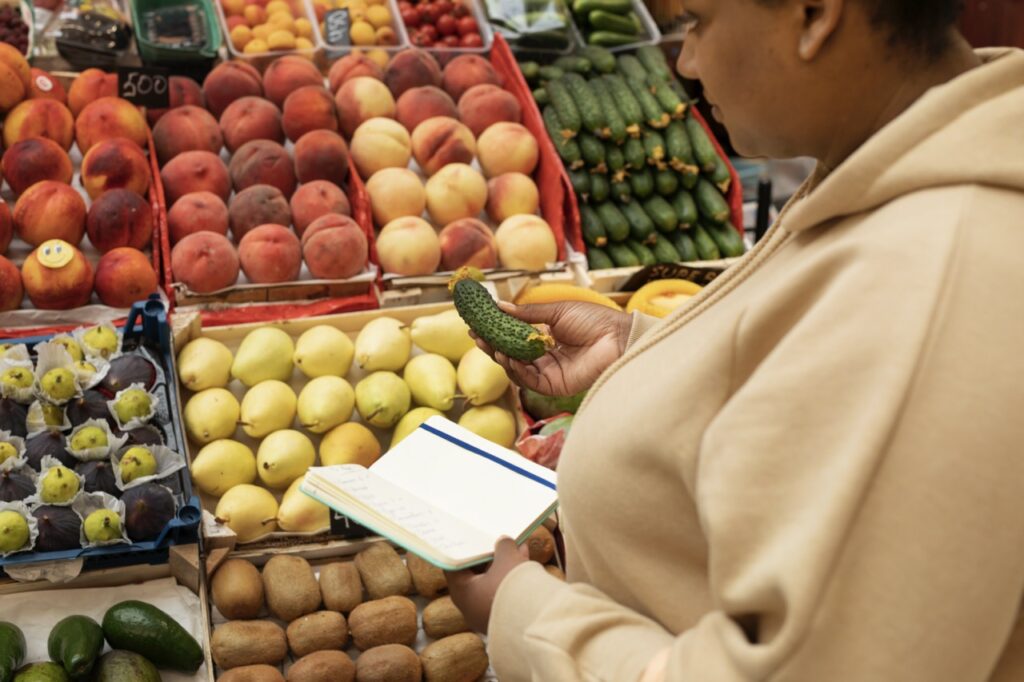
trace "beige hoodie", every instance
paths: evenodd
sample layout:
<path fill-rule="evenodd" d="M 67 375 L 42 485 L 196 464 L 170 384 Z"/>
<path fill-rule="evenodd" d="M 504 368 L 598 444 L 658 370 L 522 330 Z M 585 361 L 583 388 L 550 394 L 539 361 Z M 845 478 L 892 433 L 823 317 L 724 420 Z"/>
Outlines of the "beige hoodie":
<path fill-rule="evenodd" d="M 1019 682 L 1024 679 L 1024 136 L 1024 51 L 987 50 L 985 64 L 926 94 L 822 181 L 816 174 L 757 248 L 682 310 L 636 339 L 623 357 L 599 379 L 575 422 L 560 463 L 559 481 L 570 584 L 561 583 L 532 563 L 513 570 L 499 590 L 490 621 L 491 658 L 502 682 L 636 681 L 657 652 L 671 646 L 668 682 L 794 681 L 799 682 Z"/>

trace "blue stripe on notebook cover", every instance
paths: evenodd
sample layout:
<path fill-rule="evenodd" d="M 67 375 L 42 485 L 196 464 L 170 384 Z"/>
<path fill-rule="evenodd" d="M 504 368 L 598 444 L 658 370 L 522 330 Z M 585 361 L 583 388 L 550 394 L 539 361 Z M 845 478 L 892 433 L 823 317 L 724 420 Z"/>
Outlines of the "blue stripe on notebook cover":
<path fill-rule="evenodd" d="M 552 490 L 556 490 L 555 484 L 537 475 L 470 444 L 454 436 L 439 430 L 423 422 L 419 428 L 423 429 L 464 449 L 481 456 L 506 468 L 530 479 Z"/>

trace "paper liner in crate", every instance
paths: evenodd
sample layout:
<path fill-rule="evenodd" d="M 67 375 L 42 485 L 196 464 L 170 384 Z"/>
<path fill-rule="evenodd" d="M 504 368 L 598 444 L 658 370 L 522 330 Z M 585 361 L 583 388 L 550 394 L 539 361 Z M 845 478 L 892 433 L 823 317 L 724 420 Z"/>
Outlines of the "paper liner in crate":
<path fill-rule="evenodd" d="M 26 366 L 32 366 L 32 361 L 26 344 L 22 343 L 13 345 L 3 344 L 9 346 L 4 350 L 0 350 L 0 360 L 13 364 L 20 364 Z"/>
<path fill-rule="evenodd" d="M 41 433 L 54 429 L 64 432 L 68 431 L 73 427 L 63 407 L 52 405 L 46 401 L 42 401 L 37 399 L 29 406 L 26 417 L 26 430 L 29 438 Z M 47 423 L 44 409 L 47 406 L 54 407 L 61 411 L 62 421 L 60 424 L 54 425 Z"/>
<path fill-rule="evenodd" d="M 143 448 L 150 451 L 156 462 L 156 473 L 136 478 L 126 484 L 123 480 L 121 470 L 121 462 L 128 451 L 120 452 L 115 452 L 112 458 L 114 468 L 115 482 L 118 488 L 123 491 L 143 484 L 161 480 L 186 467 L 186 461 L 184 456 L 163 445 L 157 446 L 132 446 Z"/>
<path fill-rule="evenodd" d="M 28 505 L 24 502 L 0 502 L 0 519 L 2 519 L 5 512 L 13 512 L 23 517 L 28 528 L 28 538 L 26 543 L 17 548 L 9 549 L 4 549 L 9 533 L 13 532 L 6 524 L 0 523 L 0 559 L 13 554 L 33 551 L 39 534 L 37 519 L 30 513 Z"/>
<path fill-rule="evenodd" d="M 115 452 L 121 448 L 128 439 L 128 435 L 115 436 L 106 420 L 90 419 L 83 422 L 72 431 L 67 440 L 66 451 L 81 462 L 93 461 L 107 459 Z M 105 436 L 108 445 L 79 449 L 73 448 L 74 437 L 83 430 L 90 427 L 98 428 Z"/>
<path fill-rule="evenodd" d="M 62 406 L 74 399 L 83 396 L 83 390 L 73 369 L 74 361 L 69 352 L 62 346 L 51 341 L 36 346 L 37 360 L 35 371 L 36 383 L 35 395 L 41 400 L 57 405 Z M 42 386 L 42 380 L 48 372 L 55 369 L 67 369 L 72 375 L 74 382 L 74 393 L 66 398 L 55 397 L 45 392 Z"/>
<path fill-rule="evenodd" d="M 26 504 L 33 506 L 38 505 L 44 505 L 68 507 L 72 506 L 74 499 L 84 491 L 85 484 L 84 479 L 81 475 L 65 466 L 55 457 L 48 455 L 41 459 L 41 471 L 36 482 L 36 493 L 25 500 Z M 43 492 L 47 476 L 58 468 L 69 471 L 72 477 L 77 480 L 78 486 L 74 494 L 65 501 L 49 501 L 43 499 Z"/>
<path fill-rule="evenodd" d="M 72 336 L 78 343 L 82 349 L 86 359 L 96 359 L 108 362 L 122 355 L 122 337 L 114 326 L 108 322 L 88 327 L 79 327 L 72 332 Z M 115 341 L 113 350 L 98 349 L 92 345 L 86 340 L 86 336 L 95 330 L 104 330 L 113 335 Z"/>
<path fill-rule="evenodd" d="M 143 383 L 134 383 L 116 393 L 113 400 L 107 401 L 108 409 L 110 413 L 122 431 L 126 431 L 143 426 L 149 423 L 156 414 L 158 406 L 160 403 L 159 396 L 147 390 Z M 145 414 L 136 416 L 126 422 L 122 421 L 115 408 L 115 406 L 123 395 L 127 392 L 137 390 L 146 393 L 149 397 L 150 402 L 149 411 Z"/>
<path fill-rule="evenodd" d="M 125 505 L 122 501 L 106 493 L 100 492 L 78 494 L 70 507 L 83 519 L 80 531 L 80 540 L 82 547 L 87 548 L 101 547 L 119 544 L 129 544 L 130 542 L 126 535 Z M 102 510 L 107 510 L 115 513 L 119 523 L 119 535 L 112 540 L 91 542 L 86 534 L 86 522 L 91 514 Z"/>
<path fill-rule="evenodd" d="M 0 460 L 0 472 L 7 472 L 22 468 L 27 465 L 27 460 L 25 456 L 25 438 L 12 435 L 10 431 L 0 430 L 0 443 L 9 443 L 15 449 L 16 455 Z"/>

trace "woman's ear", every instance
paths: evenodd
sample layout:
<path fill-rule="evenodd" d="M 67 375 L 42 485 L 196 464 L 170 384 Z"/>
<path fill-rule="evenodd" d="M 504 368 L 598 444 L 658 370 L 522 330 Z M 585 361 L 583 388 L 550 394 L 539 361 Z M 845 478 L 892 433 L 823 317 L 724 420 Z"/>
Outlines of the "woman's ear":
<path fill-rule="evenodd" d="M 798 4 L 803 14 L 803 22 L 798 49 L 799 57 L 807 62 L 816 58 L 835 31 L 842 17 L 845 7 L 845 0 L 799 0 Z"/>

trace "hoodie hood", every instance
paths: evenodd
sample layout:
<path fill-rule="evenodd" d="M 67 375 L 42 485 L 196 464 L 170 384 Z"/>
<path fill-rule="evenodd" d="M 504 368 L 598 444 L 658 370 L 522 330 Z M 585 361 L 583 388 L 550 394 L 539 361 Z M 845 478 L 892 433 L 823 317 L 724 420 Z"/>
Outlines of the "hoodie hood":
<path fill-rule="evenodd" d="M 905 194 L 935 187 L 970 184 L 1024 191 L 1024 51 L 1016 49 L 985 49 L 976 51 L 984 63 L 948 82 L 929 90 L 904 112 L 866 142 L 814 187 L 815 179 L 824 174 L 820 166 L 810 181 L 812 189 L 791 206 L 785 217 L 783 227 L 788 232 L 800 232 L 830 220 L 869 211 Z"/>

